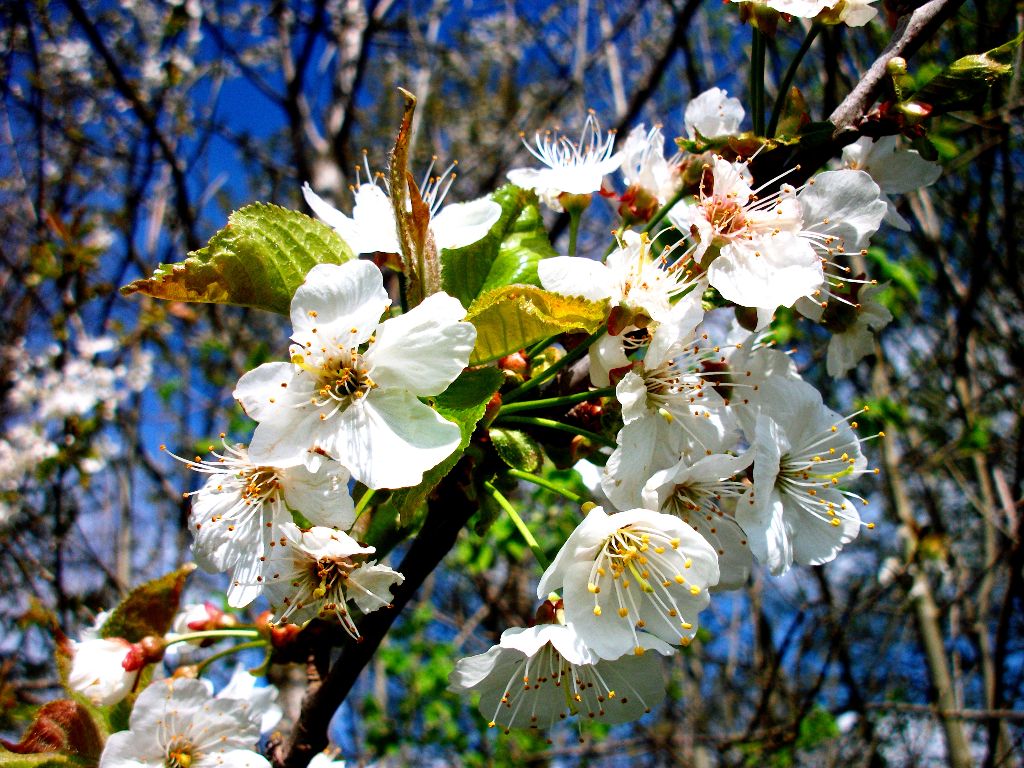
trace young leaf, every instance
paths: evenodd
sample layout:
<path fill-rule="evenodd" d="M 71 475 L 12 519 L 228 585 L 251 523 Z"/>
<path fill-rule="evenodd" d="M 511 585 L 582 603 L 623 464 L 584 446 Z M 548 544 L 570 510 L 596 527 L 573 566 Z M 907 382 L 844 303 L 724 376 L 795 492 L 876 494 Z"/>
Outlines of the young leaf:
<path fill-rule="evenodd" d="M 492 367 L 466 371 L 435 399 L 435 407 L 442 416 L 460 426 L 461 438 L 459 446 L 452 454 L 438 465 L 426 472 L 420 484 L 411 488 L 396 490 L 391 494 L 390 501 L 398 512 L 401 524 L 405 524 L 408 519 L 425 500 L 433 489 L 456 464 L 468 445 L 477 424 L 483 416 L 489 402 L 504 380 L 502 373 Z"/>
<path fill-rule="evenodd" d="M 462 248 L 442 251 L 442 287 L 448 293 L 460 299 L 468 307 L 480 294 L 489 290 L 512 284 L 540 285 L 537 273 L 537 263 L 542 259 L 557 255 L 548 238 L 535 194 L 510 184 L 493 192 L 491 198 L 502 207 L 502 216 L 482 240 Z"/>
<path fill-rule="evenodd" d="M 543 462 L 543 453 L 539 443 L 527 434 L 519 430 L 496 428 L 490 428 L 489 435 L 492 443 L 499 456 L 509 467 L 527 472 L 536 472 L 541 466 Z"/>
<path fill-rule="evenodd" d="M 983 53 L 966 56 L 954 62 L 942 72 L 927 83 L 911 97 L 911 101 L 929 105 L 931 109 L 930 116 L 970 107 L 983 99 L 992 85 L 999 80 L 1012 74 L 1014 55 L 1024 39 L 1024 32 L 1003 45 Z"/>
<path fill-rule="evenodd" d="M 152 277 L 137 280 L 120 289 L 125 296 L 137 293 L 171 301 L 233 304 L 287 314 L 292 296 L 312 267 L 322 263 L 340 264 L 355 257 L 350 248 L 332 228 L 301 213 L 269 204 L 253 203 L 230 214 L 228 225 L 216 233 L 205 248 L 190 253 L 184 262 L 158 265 Z"/>
<path fill-rule="evenodd" d="M 23 755 L 35 755 L 57 752 L 67 755 L 81 756 L 92 762 L 98 761 L 102 748 L 102 740 L 97 728 L 85 707 L 71 700 L 57 700 L 45 704 L 36 711 L 33 721 L 20 741 L 15 743 L 0 738 L 0 744 L 12 753 Z M 7 764 L 0 755 L 0 764 Z"/>
<path fill-rule="evenodd" d="M 561 296 L 530 285 L 510 285 L 494 289 L 480 295 L 469 308 L 466 319 L 474 324 L 477 330 L 477 340 L 470 362 L 476 364 L 498 358 L 529 346 L 544 338 L 563 332 L 577 332 L 592 333 L 604 322 L 606 314 L 604 303 L 573 297 Z"/>
<path fill-rule="evenodd" d="M 113 611 L 100 630 L 100 636 L 106 638 L 119 637 L 131 642 L 137 642 L 147 635 L 162 636 L 168 632 L 178 608 L 186 577 L 195 569 L 195 564 L 187 564 L 177 570 L 141 585 L 132 590 Z"/>

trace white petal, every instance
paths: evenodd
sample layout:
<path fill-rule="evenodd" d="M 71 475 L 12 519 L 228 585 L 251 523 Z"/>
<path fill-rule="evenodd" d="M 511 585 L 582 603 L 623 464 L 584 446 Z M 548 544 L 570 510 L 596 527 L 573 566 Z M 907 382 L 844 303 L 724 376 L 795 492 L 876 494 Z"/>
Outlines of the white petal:
<path fill-rule="evenodd" d="M 719 88 L 711 88 L 691 100 L 685 108 L 684 123 L 686 131 L 690 139 L 695 139 L 697 133 L 706 138 L 710 138 L 737 134 L 744 115 L 744 110 L 739 99 L 728 97 L 727 92 Z"/>
<path fill-rule="evenodd" d="M 401 247 L 399 243 L 393 205 L 387 194 L 375 184 L 362 184 L 356 190 L 353 218 L 358 230 L 357 242 L 349 245 L 358 253 L 370 253 L 378 251 L 388 253 L 401 253 Z"/>
<path fill-rule="evenodd" d="M 802 209 L 804 226 L 808 230 L 838 238 L 847 251 L 859 250 L 864 247 L 869 237 L 878 229 L 886 211 L 886 205 L 879 197 L 880 191 L 878 186 L 866 172 L 852 170 L 825 171 L 813 179 L 814 184 L 803 188 L 798 197 Z"/>
<path fill-rule="evenodd" d="M 264 363 L 255 369 L 244 374 L 237 383 L 232 395 L 241 405 L 247 415 L 255 421 L 262 421 L 309 400 L 313 392 L 313 380 L 290 363 L 281 362 Z"/>
<path fill-rule="evenodd" d="M 485 237 L 493 226 L 500 219 L 502 212 L 501 205 L 487 198 L 482 198 L 474 201 L 447 205 L 431 220 L 430 226 L 435 238 L 436 247 L 440 250 L 461 248 L 477 242 Z"/>
<path fill-rule="evenodd" d="M 293 326 L 293 339 L 303 346 L 308 340 L 318 347 L 325 343 L 330 344 L 336 339 L 352 339 L 354 343 L 345 344 L 350 347 L 366 341 L 376 328 L 381 316 L 391 303 L 383 286 L 383 278 L 379 268 L 370 261 L 355 260 L 340 264 L 318 264 L 308 273 L 304 282 L 296 291 L 291 303 L 291 318 Z"/>
<path fill-rule="evenodd" d="M 293 467 L 281 472 L 279 478 L 284 498 L 289 507 L 300 512 L 315 525 L 347 529 L 354 521 L 354 505 L 348 490 L 349 472 L 337 462 L 325 461 L 317 472 L 311 472 L 304 466 Z"/>
<path fill-rule="evenodd" d="M 567 296 L 577 296 L 594 301 L 611 298 L 614 291 L 614 276 L 609 268 L 599 262 L 584 257 L 551 257 L 539 261 L 537 267 L 538 275 L 545 290 Z"/>
<path fill-rule="evenodd" d="M 800 297 L 812 294 L 822 283 L 824 279 L 820 260 L 809 243 L 790 232 L 780 232 L 731 243 L 723 247 L 720 255 L 711 265 L 708 272 L 709 281 L 725 298 L 742 306 L 773 310 L 779 306 L 790 307 Z"/>
<path fill-rule="evenodd" d="M 389 567 L 372 563 L 367 563 L 357 569 L 350 574 L 347 595 L 365 614 L 389 605 L 392 596 L 391 587 L 404 583 L 404 576 Z"/>
<path fill-rule="evenodd" d="M 323 436 L 320 443 L 326 452 L 348 467 L 356 479 L 373 489 L 410 487 L 419 483 L 425 471 L 437 465 L 451 454 L 461 442 L 461 430 L 408 392 L 373 390 L 370 394 L 330 421 L 338 422 L 329 434 Z"/>
<path fill-rule="evenodd" d="M 431 295 L 415 308 L 404 314 L 386 321 L 377 328 L 376 339 L 364 357 L 370 369 L 370 376 L 381 389 L 399 388 L 420 396 L 440 394 L 460 374 L 467 364 L 476 339 L 476 328 L 470 323 L 462 321 L 466 312 L 458 300 L 442 292 Z"/>

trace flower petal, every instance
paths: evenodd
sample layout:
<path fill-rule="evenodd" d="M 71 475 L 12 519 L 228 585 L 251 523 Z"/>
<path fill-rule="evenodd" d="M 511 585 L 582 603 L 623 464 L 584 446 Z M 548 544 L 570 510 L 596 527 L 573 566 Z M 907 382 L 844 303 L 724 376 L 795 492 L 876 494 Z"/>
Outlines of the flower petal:
<path fill-rule="evenodd" d="M 419 396 L 440 394 L 460 374 L 467 364 L 476 339 L 476 328 L 470 323 L 462 321 L 466 311 L 458 300 L 442 292 L 431 295 L 415 308 L 404 314 L 386 321 L 377 328 L 376 339 L 364 357 L 374 381 L 381 388 L 398 388 Z"/>

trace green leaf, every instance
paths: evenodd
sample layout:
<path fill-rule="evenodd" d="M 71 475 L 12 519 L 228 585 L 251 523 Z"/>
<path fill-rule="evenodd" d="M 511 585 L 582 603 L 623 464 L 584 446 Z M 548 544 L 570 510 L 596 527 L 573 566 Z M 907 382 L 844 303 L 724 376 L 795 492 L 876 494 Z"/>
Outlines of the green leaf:
<path fill-rule="evenodd" d="M 417 486 L 397 490 L 391 493 L 390 502 L 397 511 L 400 525 L 405 525 L 437 485 L 459 460 L 469 443 L 477 424 L 483 416 L 492 397 L 504 381 L 503 375 L 494 367 L 464 371 L 447 390 L 436 398 L 434 404 L 439 414 L 458 425 L 461 431 L 461 441 L 456 450 L 438 465 L 424 473 L 423 479 Z"/>
<path fill-rule="evenodd" d="M 481 294 L 469 308 L 466 319 L 474 324 L 477 330 L 477 340 L 470 362 L 476 364 L 495 359 L 527 347 L 547 337 L 564 332 L 592 333 L 606 320 L 606 302 L 596 302 L 576 297 L 566 297 L 529 285 L 507 285 Z"/>
<path fill-rule="evenodd" d="M 464 248 L 444 250 L 442 254 L 442 288 L 468 307 L 482 292 L 512 284 L 540 285 L 537 273 L 537 263 L 542 259 L 557 255 L 548 238 L 536 195 L 513 185 L 506 185 L 491 194 L 491 198 L 501 206 L 503 215 L 484 238 Z"/>
<path fill-rule="evenodd" d="M 512 429 L 490 428 L 489 435 L 492 443 L 499 456 L 509 467 L 527 472 L 536 472 L 541 466 L 543 462 L 543 452 L 538 442 L 524 432 Z"/>
<path fill-rule="evenodd" d="M 191 253 L 182 263 L 158 265 L 152 277 L 134 281 L 120 290 L 125 296 L 138 293 L 170 301 L 232 304 L 287 314 L 292 297 L 312 267 L 322 263 L 340 264 L 354 258 L 352 251 L 336 232 L 324 224 L 301 213 L 270 204 L 254 203 L 230 214 L 228 225 L 215 234 L 206 247 Z"/>
<path fill-rule="evenodd" d="M 195 564 L 188 564 L 175 571 L 143 584 L 131 591 L 114 610 L 100 629 L 100 636 L 104 638 L 120 637 L 130 642 L 137 642 L 147 635 L 162 636 L 170 630 L 172 621 L 177 611 L 186 577 L 195 569 Z"/>
<path fill-rule="evenodd" d="M 1005 44 L 989 51 L 960 58 L 927 83 L 911 97 L 911 101 L 931 106 L 930 116 L 975 106 L 983 101 L 990 87 L 998 81 L 1012 74 L 1014 55 L 1024 39 L 1024 32 Z"/>

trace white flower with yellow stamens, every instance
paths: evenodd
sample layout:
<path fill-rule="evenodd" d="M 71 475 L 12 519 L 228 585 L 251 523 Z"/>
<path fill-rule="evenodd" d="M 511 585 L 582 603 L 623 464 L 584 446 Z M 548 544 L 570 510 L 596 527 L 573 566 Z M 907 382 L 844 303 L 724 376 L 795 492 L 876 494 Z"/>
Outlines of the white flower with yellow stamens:
<path fill-rule="evenodd" d="M 462 322 L 466 312 L 458 300 L 442 292 L 432 295 L 406 314 L 379 322 L 390 303 L 380 270 L 368 261 L 350 261 L 341 265 L 319 265 L 313 268 L 291 302 L 293 330 L 290 363 L 267 363 L 241 377 L 233 394 L 251 417 L 259 422 L 248 450 L 253 461 L 278 466 L 306 465 L 315 469 L 322 453 L 342 463 L 356 479 L 373 489 L 407 487 L 419 483 L 425 471 L 437 465 L 454 451 L 462 436 L 457 425 L 446 420 L 418 398 L 442 393 L 466 366 L 477 335 L 472 323 Z"/>
<path fill-rule="evenodd" d="M 672 467 L 656 472 L 643 487 L 642 496 L 645 506 L 678 517 L 701 535 L 712 545 L 719 557 L 720 577 L 717 589 L 737 589 L 745 584 L 751 569 L 752 557 L 746 535 L 729 511 L 724 508 L 744 492 L 744 485 L 734 477 L 750 465 L 752 458 L 750 454 L 735 456 L 715 452 L 694 462 L 684 459 Z"/>
<path fill-rule="evenodd" d="M 155 681 L 140 694 L 132 709 L 128 730 L 116 732 L 108 738 L 99 762 L 101 768 L 269 768 L 270 763 L 255 750 L 259 739 L 262 710 L 256 709 L 247 701 L 230 698 L 213 698 L 208 686 L 201 680 L 178 678 Z"/>
<path fill-rule="evenodd" d="M 661 701 L 665 694 L 664 672 L 658 654 L 627 655 L 615 660 L 601 660 L 583 641 L 572 624 L 550 623 L 527 628 L 511 628 L 502 633 L 500 643 L 483 654 L 461 659 L 450 677 L 450 690 L 458 693 L 477 691 L 480 695 L 479 707 L 491 727 L 498 725 L 508 728 L 545 728 L 575 715 L 612 724 L 636 720 Z M 639 641 L 644 647 L 668 655 L 673 648 L 642 632 Z"/>
<path fill-rule="evenodd" d="M 697 615 L 709 602 L 708 588 L 719 583 L 718 557 L 710 543 L 676 517 L 641 508 L 609 515 L 596 506 L 573 532 L 541 579 L 537 595 L 562 588 L 566 621 L 573 626 L 587 646 L 603 659 L 615 659 L 627 653 L 642 654 L 645 648 L 642 638 L 647 632 L 667 643 L 687 645 L 696 633 Z"/>
<path fill-rule="evenodd" d="M 402 574 L 368 559 L 375 551 L 375 547 L 362 545 L 345 533 L 318 526 L 304 532 L 293 524 L 285 524 L 266 564 L 265 575 L 265 590 L 275 622 L 302 624 L 316 617 L 337 619 L 352 638 L 359 639 L 359 634 L 351 616 L 348 603 L 353 602 L 365 614 L 390 605 L 391 587 L 404 581 Z"/>
<path fill-rule="evenodd" d="M 192 470 L 208 475 L 207 482 L 197 491 L 186 494 L 192 502 L 188 528 L 193 534 L 192 550 L 198 565 L 209 572 L 231 572 L 231 584 L 227 592 L 229 606 L 239 608 L 250 604 L 262 591 L 262 569 L 271 542 L 279 535 L 281 525 L 293 521 L 288 508 L 299 512 L 308 520 L 319 525 L 347 528 L 354 522 L 354 506 L 348 491 L 349 472 L 335 461 L 320 461 L 314 472 L 301 465 L 283 467 L 254 463 L 244 445 L 228 445 L 225 441 L 223 450 L 208 461 L 197 458 L 191 461 L 172 455 Z"/>
<path fill-rule="evenodd" d="M 752 486 L 737 503 L 736 519 L 747 534 L 752 553 L 776 575 L 786 572 L 794 562 L 804 565 L 819 565 L 834 559 L 843 546 L 857 536 L 862 523 L 856 505 L 866 503 L 861 497 L 838 486 L 874 470 L 867 468 L 858 438 L 847 420 L 824 406 L 821 396 L 813 386 L 797 380 L 771 380 L 761 385 L 758 406 L 742 418 L 754 458 Z"/>

